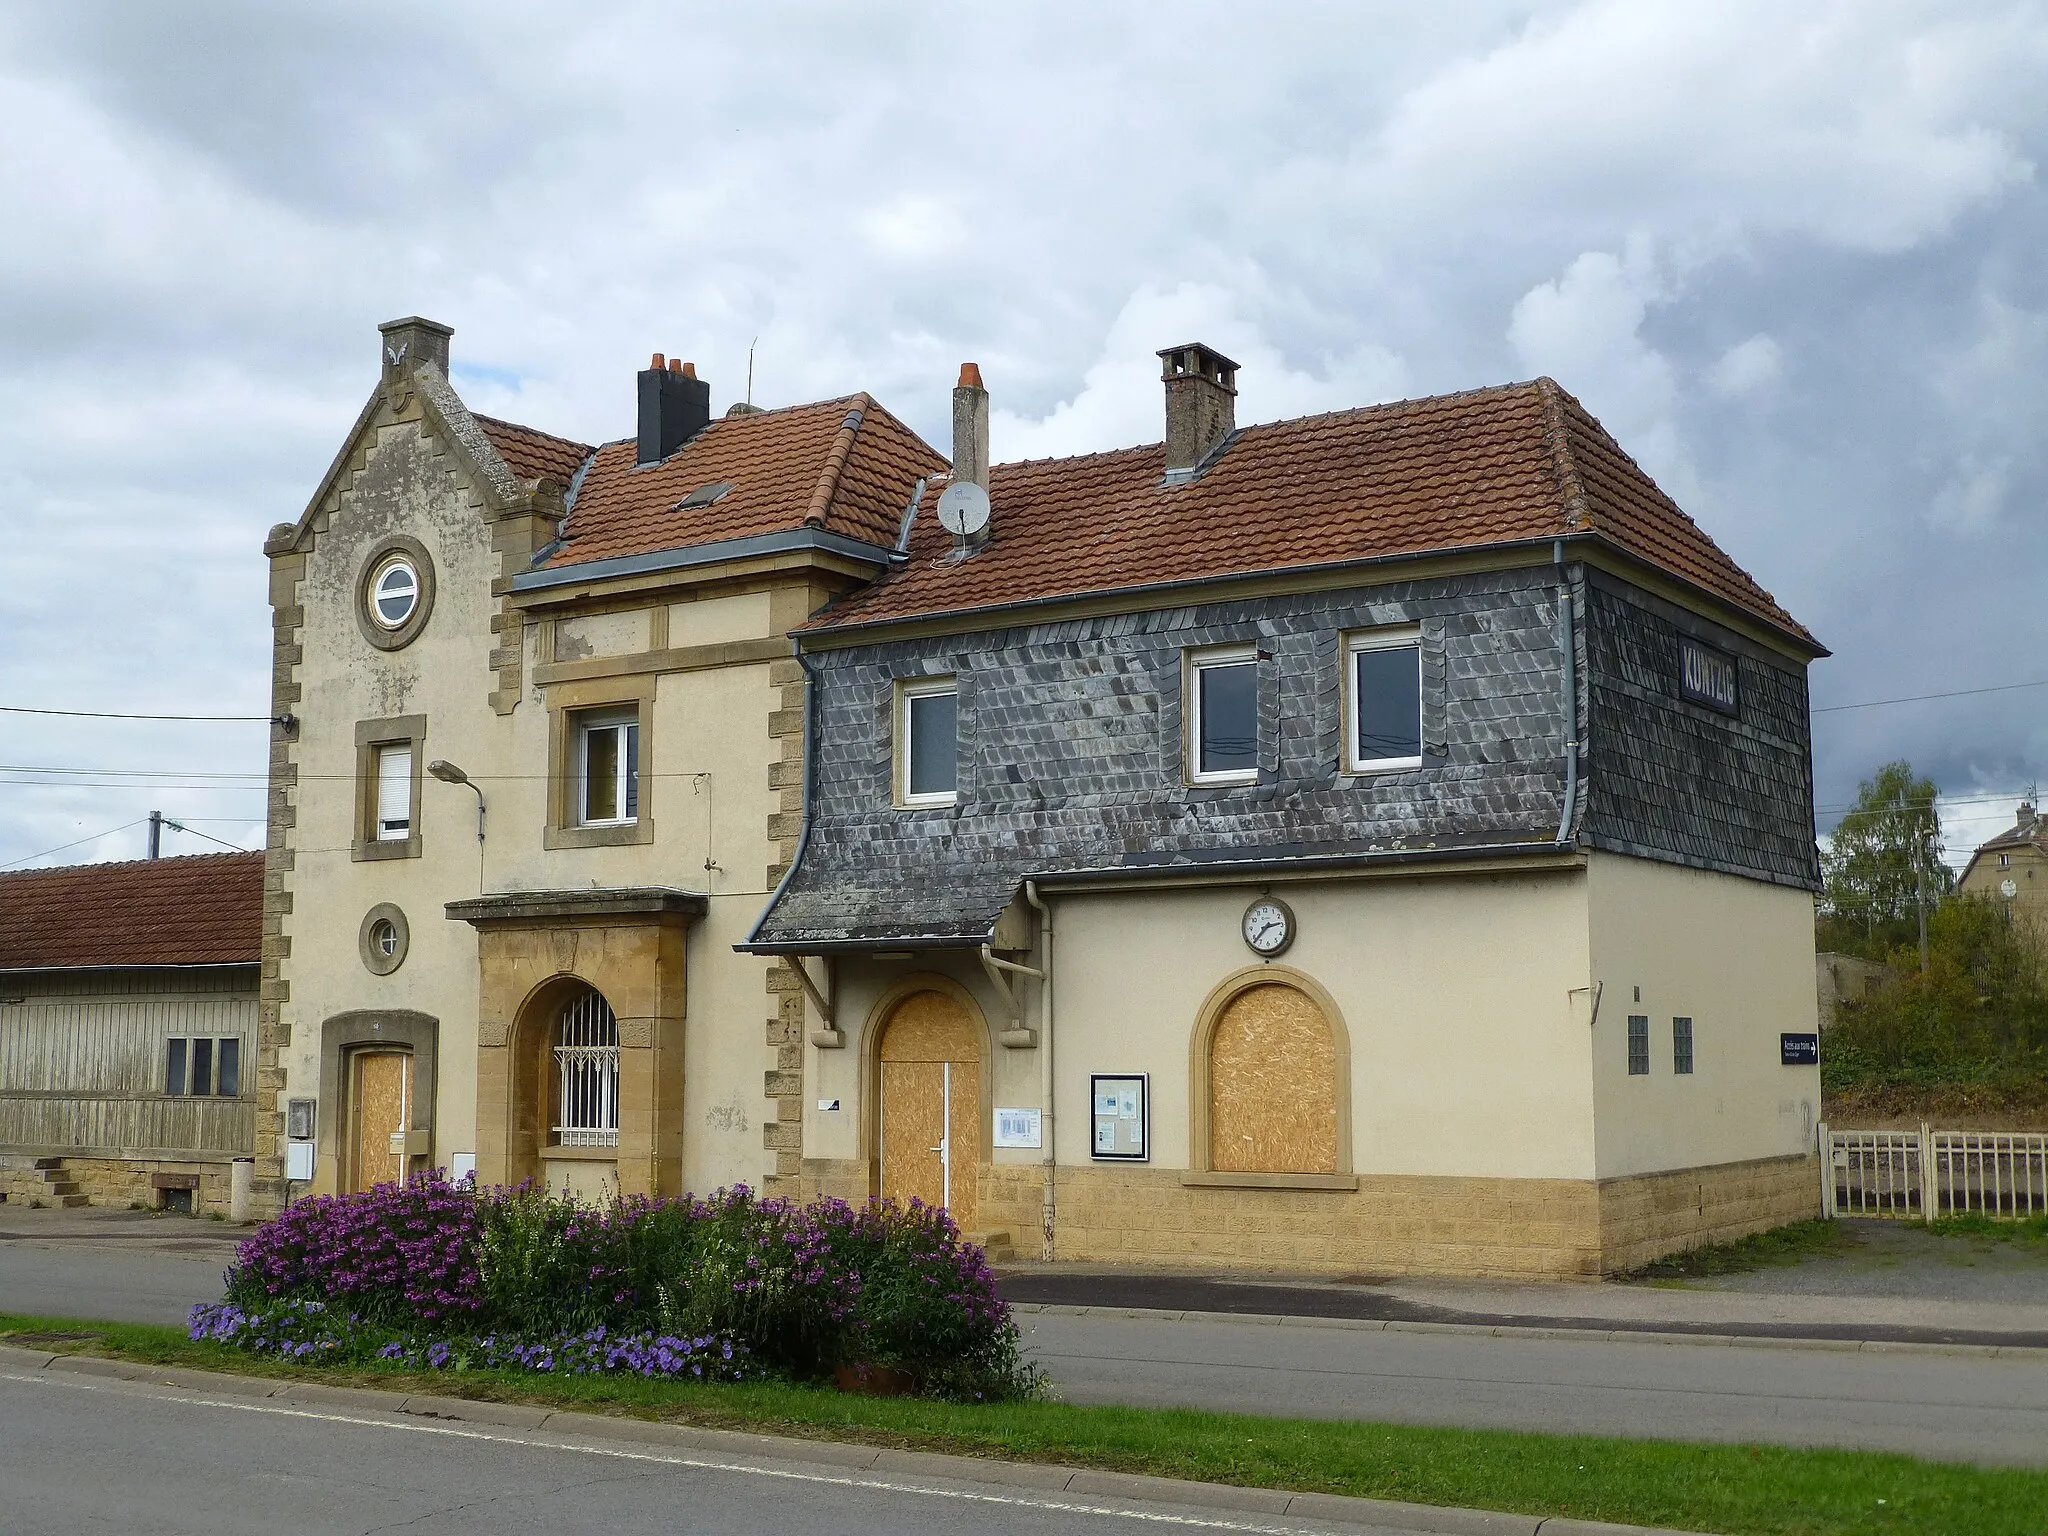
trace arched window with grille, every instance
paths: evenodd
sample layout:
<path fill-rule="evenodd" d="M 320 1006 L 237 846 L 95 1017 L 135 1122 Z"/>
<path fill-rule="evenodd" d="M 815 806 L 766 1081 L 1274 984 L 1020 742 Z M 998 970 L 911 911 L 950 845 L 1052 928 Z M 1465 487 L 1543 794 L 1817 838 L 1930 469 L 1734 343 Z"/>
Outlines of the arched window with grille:
<path fill-rule="evenodd" d="M 591 988 L 567 1003 L 557 1026 L 554 1053 L 559 1088 L 556 1144 L 566 1147 L 615 1147 L 618 1143 L 620 1053 L 618 1023 L 610 1006 L 601 994 Z"/>

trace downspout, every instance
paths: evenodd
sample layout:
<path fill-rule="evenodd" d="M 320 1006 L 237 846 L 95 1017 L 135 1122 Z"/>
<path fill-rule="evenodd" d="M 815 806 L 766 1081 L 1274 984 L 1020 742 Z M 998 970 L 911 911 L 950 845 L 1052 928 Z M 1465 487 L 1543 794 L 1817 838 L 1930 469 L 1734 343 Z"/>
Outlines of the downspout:
<path fill-rule="evenodd" d="M 1055 1258 L 1055 1205 L 1056 1141 L 1054 1133 L 1054 1036 L 1053 1022 L 1054 1000 L 1053 961 L 1054 921 L 1050 906 L 1041 900 L 1035 880 L 1026 880 L 1023 890 L 1028 904 L 1040 914 L 1043 939 L 1040 1024 L 1042 1144 L 1042 1260 L 1049 1262 Z"/>
<path fill-rule="evenodd" d="M 816 734 L 818 721 L 816 676 L 801 648 L 793 643 L 793 653 L 805 677 L 805 714 L 801 817 L 797 845 L 789 864 L 744 942 L 748 945 L 756 943 L 768 916 L 779 902 L 804 858 L 812 828 L 817 754 Z M 794 957 L 801 969 L 800 957 Z"/>
<path fill-rule="evenodd" d="M 1570 842 L 1573 837 L 1578 788 L 1580 748 L 1572 585 L 1564 563 L 1562 540 L 1553 540 L 1553 560 L 1559 577 L 1559 639 L 1563 659 L 1562 694 L 1566 727 L 1563 804 L 1555 840 L 1560 845 Z"/>

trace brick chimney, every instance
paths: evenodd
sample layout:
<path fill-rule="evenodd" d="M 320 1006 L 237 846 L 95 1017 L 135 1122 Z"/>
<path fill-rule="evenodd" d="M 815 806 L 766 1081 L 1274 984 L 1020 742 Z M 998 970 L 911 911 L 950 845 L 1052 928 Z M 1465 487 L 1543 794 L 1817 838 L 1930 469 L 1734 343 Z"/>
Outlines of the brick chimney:
<path fill-rule="evenodd" d="M 2030 801 L 2022 801 L 2017 808 L 2017 830 L 2022 833 L 2032 833 L 2036 828 L 2038 818 L 2035 806 Z"/>
<path fill-rule="evenodd" d="M 1207 454 L 1234 430 L 1235 376 L 1239 365 L 1204 344 L 1192 343 L 1160 350 L 1166 401 L 1166 470 L 1169 481 L 1189 479 Z"/>
<path fill-rule="evenodd" d="M 710 418 L 708 384 L 697 378 L 693 364 L 654 353 L 649 367 L 638 374 L 638 421 L 637 464 L 648 465 L 668 458 L 705 428 Z"/>
<path fill-rule="evenodd" d="M 987 490 L 989 482 L 989 398 L 977 363 L 963 363 L 952 401 L 953 450 L 952 455 L 952 476 L 955 481 L 972 481 Z"/>

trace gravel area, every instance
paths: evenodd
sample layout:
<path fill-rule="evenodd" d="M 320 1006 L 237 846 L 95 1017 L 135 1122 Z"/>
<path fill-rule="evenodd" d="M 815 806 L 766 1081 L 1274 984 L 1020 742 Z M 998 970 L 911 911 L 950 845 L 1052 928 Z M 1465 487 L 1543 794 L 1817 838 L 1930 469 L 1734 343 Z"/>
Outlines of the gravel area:
<path fill-rule="evenodd" d="M 1846 1251 L 1750 1272 L 1656 1283 L 1678 1289 L 1733 1292 L 1762 1295 L 1859 1297 L 2048 1307 L 2048 1243 L 1937 1235 L 1918 1224 L 1898 1221 L 1845 1219 L 1841 1223 L 1853 1242 Z"/>

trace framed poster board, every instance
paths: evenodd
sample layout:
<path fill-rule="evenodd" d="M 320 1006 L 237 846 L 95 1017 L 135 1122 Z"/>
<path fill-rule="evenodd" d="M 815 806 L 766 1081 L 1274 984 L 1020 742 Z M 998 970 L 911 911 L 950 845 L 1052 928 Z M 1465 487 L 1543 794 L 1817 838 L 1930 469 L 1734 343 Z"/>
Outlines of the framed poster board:
<path fill-rule="evenodd" d="M 1141 1161 L 1149 1160 L 1149 1073 L 1091 1074 L 1091 1157 L 1098 1160 Z"/>

